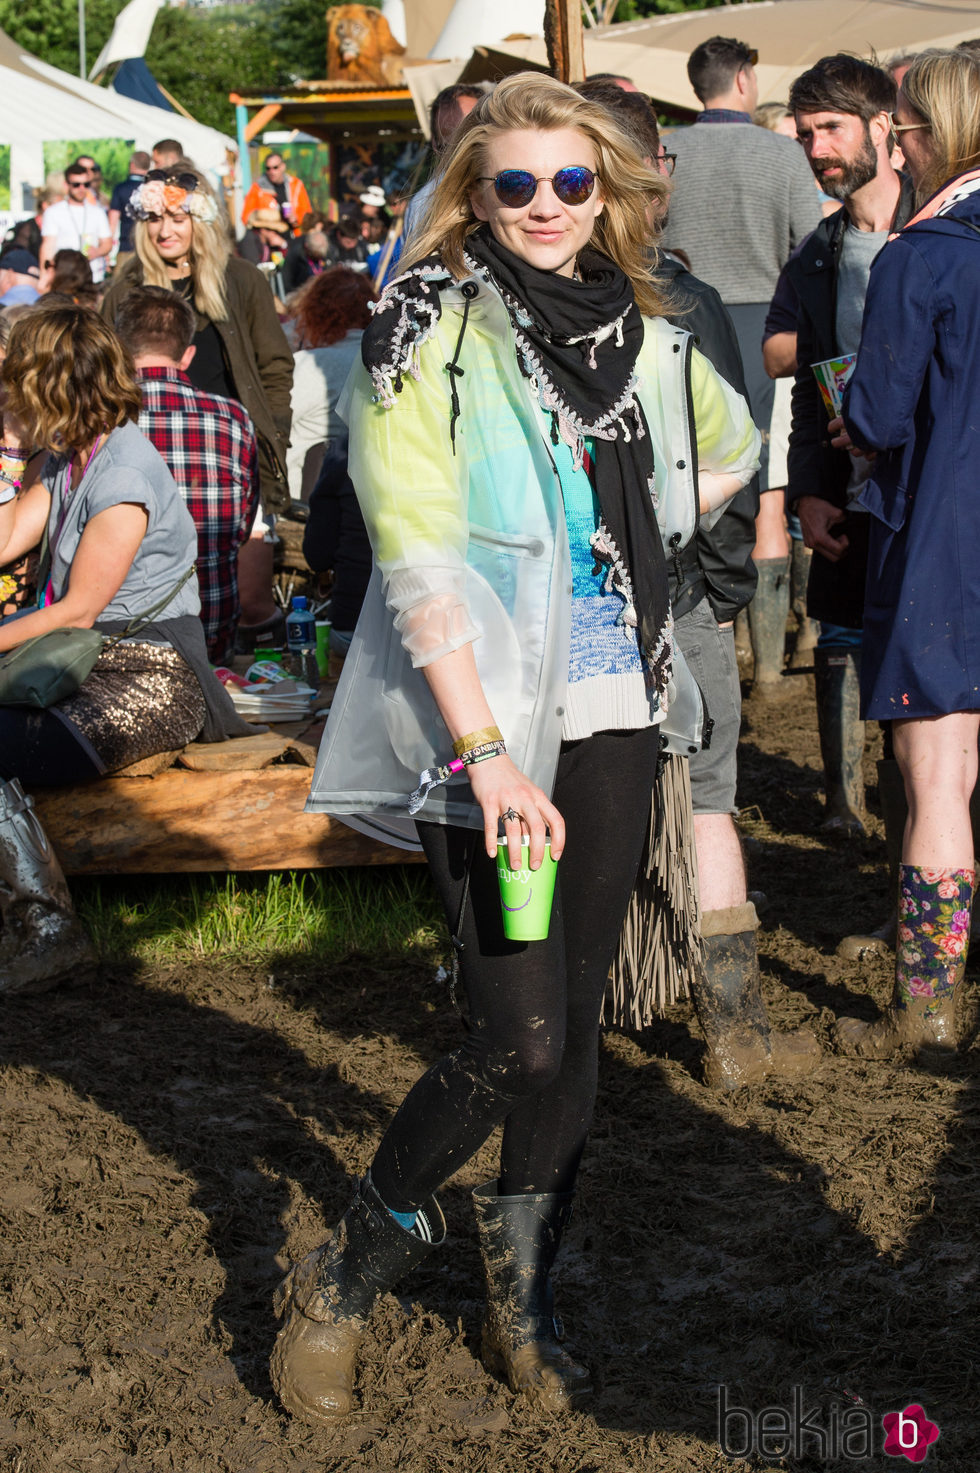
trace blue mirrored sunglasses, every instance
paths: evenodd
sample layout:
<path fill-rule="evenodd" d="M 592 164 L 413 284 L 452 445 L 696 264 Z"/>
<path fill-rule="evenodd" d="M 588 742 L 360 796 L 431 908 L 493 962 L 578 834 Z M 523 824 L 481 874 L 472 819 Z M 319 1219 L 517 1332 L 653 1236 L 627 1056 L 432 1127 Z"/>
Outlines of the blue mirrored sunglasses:
<path fill-rule="evenodd" d="M 566 166 L 549 179 L 545 176 L 537 178 L 528 170 L 512 169 L 504 170 L 493 176 L 481 176 L 481 180 L 492 182 L 498 200 L 507 207 L 520 208 L 530 203 L 534 197 L 539 182 L 550 182 L 557 198 L 562 204 L 572 206 L 584 204 L 592 195 L 596 182 L 596 174 L 584 166 Z"/>

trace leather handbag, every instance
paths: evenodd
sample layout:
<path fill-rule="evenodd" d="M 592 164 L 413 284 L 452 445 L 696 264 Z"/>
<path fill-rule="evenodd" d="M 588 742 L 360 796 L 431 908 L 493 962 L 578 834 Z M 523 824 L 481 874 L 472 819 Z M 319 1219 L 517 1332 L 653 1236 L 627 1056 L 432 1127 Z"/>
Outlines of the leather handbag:
<path fill-rule="evenodd" d="M 133 618 L 122 633 L 109 637 L 92 628 L 58 628 L 26 640 L 0 656 L 0 706 L 22 706 L 45 709 L 75 693 L 92 671 L 103 650 L 138 632 L 169 604 L 195 571 L 192 565 L 162 600 L 144 613 Z"/>

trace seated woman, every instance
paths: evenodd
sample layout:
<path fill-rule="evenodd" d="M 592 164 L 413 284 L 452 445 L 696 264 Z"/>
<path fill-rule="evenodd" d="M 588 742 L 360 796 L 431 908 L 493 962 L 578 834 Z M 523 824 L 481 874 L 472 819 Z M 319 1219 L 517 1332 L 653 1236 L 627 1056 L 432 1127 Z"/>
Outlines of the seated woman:
<path fill-rule="evenodd" d="M 38 924 L 20 923 L 19 944 L 0 969 L 2 992 L 57 979 L 69 960 L 57 944 L 68 896 L 47 861 L 38 868 L 19 784 L 66 785 L 108 773 L 158 752 L 181 747 L 199 735 L 214 741 L 244 730 L 207 662 L 194 564 L 197 549 L 194 525 L 163 459 L 135 425 L 141 398 L 119 339 L 96 313 L 70 305 L 41 306 L 13 325 L 2 367 L 3 459 L 0 463 L 0 563 L 14 562 L 42 543 L 38 606 L 0 621 L 0 656 L 38 635 L 65 628 L 94 628 L 118 639 L 107 643 L 95 666 L 76 692 L 47 709 L 0 704 L 0 903 L 8 952 L 15 935 L 7 913 L 27 905 Z M 50 452 L 36 483 L 17 487 L 20 446 L 41 446 Z"/>
<path fill-rule="evenodd" d="M 299 293 L 295 303 L 295 334 L 296 348 L 291 404 L 292 428 L 287 463 L 291 499 L 308 502 L 326 449 L 332 446 L 346 449 L 348 428 L 337 412 L 337 405 L 351 369 L 360 356 L 362 334 L 371 317 L 370 305 L 376 298 L 369 278 L 344 266 L 332 266 L 316 277 Z"/>
<path fill-rule="evenodd" d="M 35 595 L 38 558 L 36 551 L 14 562 L 6 563 L 0 558 L 0 620 L 33 601 Z M 0 466 L 0 489 L 8 485 L 7 479 L 21 483 L 17 488 L 10 487 L 16 500 L 23 494 L 23 489 L 39 473 L 45 452 L 32 453 L 32 448 L 17 447 L 17 455 L 4 466 Z M 26 304 L 0 312 L 0 367 L 5 355 L 7 342 L 14 323 L 18 318 L 31 310 Z"/>

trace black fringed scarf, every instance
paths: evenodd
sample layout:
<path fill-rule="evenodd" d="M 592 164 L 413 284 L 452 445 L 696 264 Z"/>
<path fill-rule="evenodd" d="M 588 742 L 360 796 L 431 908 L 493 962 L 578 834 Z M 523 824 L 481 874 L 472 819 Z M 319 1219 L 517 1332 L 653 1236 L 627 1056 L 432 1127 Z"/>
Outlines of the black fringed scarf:
<path fill-rule="evenodd" d="M 637 629 L 640 649 L 652 688 L 663 697 L 671 674 L 672 630 L 665 559 L 655 508 L 655 468 L 649 431 L 636 394 L 636 362 L 643 339 L 643 324 L 629 279 L 611 260 L 590 248 L 579 254 L 578 280 L 533 267 L 499 244 L 485 227 L 466 241 L 466 265 L 500 292 L 513 325 L 518 366 L 552 421 L 552 437 L 569 445 L 577 466 L 583 462 L 586 440 L 591 438 L 595 485 L 602 520 L 590 543 L 598 566 L 607 566 L 606 591 L 616 591 L 625 601 L 620 621 Z M 441 312 L 439 289 L 453 283 L 435 256 L 391 283 L 362 338 L 362 355 L 381 402 L 390 406 L 406 371 L 417 375 L 419 347 L 434 331 Z"/>

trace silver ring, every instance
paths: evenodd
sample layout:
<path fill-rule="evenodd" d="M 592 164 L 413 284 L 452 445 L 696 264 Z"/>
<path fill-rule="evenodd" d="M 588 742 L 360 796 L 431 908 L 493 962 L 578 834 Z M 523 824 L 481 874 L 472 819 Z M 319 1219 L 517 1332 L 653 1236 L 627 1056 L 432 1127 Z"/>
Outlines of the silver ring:
<path fill-rule="evenodd" d="M 523 816 L 511 807 L 509 807 L 501 816 L 504 821 L 509 820 L 521 822 Z"/>

